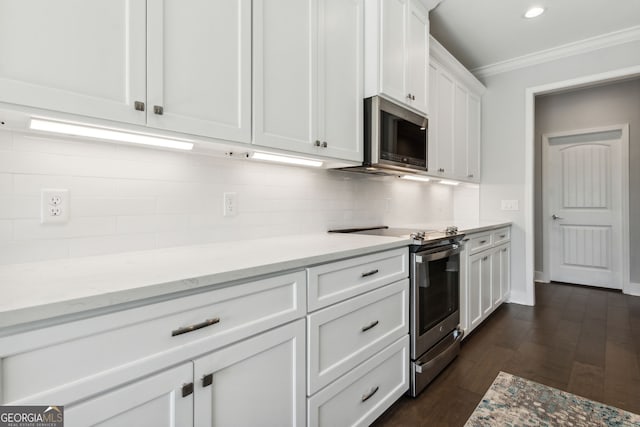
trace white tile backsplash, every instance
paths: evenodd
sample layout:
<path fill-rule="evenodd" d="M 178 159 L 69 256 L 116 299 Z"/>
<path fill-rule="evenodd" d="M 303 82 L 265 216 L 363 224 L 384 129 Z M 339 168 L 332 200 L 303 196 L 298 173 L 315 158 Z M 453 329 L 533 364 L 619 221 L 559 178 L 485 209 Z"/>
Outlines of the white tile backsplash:
<path fill-rule="evenodd" d="M 456 199 L 454 188 L 431 183 L 424 184 L 351 173 L 274 165 L 188 153 L 180 153 L 120 145 L 54 137 L 49 138 L 22 132 L 0 131 L 0 264 L 27 262 L 49 259 L 95 255 L 163 247 L 266 237 L 288 234 L 322 232 L 332 228 L 385 224 L 393 225 L 445 221 L 453 218 L 454 201 L 474 201 L 474 195 L 465 193 Z M 71 220 L 66 224 L 40 224 L 40 191 L 44 188 L 69 188 Z M 222 216 L 222 196 L 223 192 L 237 192 L 238 216 L 228 217 Z"/>

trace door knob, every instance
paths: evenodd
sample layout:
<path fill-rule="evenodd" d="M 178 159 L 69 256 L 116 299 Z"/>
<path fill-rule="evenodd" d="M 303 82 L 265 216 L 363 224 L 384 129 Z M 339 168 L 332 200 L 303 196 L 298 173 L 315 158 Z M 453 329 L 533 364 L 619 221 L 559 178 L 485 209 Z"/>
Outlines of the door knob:
<path fill-rule="evenodd" d="M 552 217 L 553 220 L 561 220 L 565 218 L 560 217 L 555 214 L 553 214 Z"/>

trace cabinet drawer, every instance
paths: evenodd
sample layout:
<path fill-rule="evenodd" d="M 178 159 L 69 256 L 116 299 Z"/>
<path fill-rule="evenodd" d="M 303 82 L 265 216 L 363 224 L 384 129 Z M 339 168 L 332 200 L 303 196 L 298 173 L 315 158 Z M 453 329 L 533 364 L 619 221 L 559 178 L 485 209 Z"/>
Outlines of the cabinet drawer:
<path fill-rule="evenodd" d="M 409 389 L 408 373 L 409 347 L 409 339 L 408 335 L 394 343 L 324 389 L 308 399 L 308 425 L 312 427 L 327 426 L 368 426 Z"/>
<path fill-rule="evenodd" d="M 3 403 L 40 400 L 55 391 L 56 401 L 65 404 L 87 396 L 96 389 L 104 389 L 129 380 L 133 374 L 138 377 L 188 359 L 195 354 L 202 354 L 254 334 L 304 316 L 305 290 L 305 272 L 298 272 L 218 289 L 42 329 L 0 339 L 0 376 L 3 382 Z M 190 327 L 193 331 L 182 333 Z"/>
<path fill-rule="evenodd" d="M 397 249 L 326 264 L 314 267 L 308 269 L 308 308 L 310 312 L 344 300 L 409 276 L 408 271 L 408 248 Z"/>
<path fill-rule="evenodd" d="M 492 243 L 492 235 L 489 231 L 488 233 L 476 234 L 466 236 L 470 239 L 466 243 L 466 247 L 468 248 L 469 254 L 474 254 L 482 251 L 491 247 Z"/>
<path fill-rule="evenodd" d="M 393 342 L 408 332 L 408 300 L 409 280 L 403 280 L 323 310 L 308 316 L 308 394 L 311 395 Z"/>
<path fill-rule="evenodd" d="M 510 240 L 510 227 L 505 227 L 493 231 L 492 234 L 492 239 L 493 245 L 499 245 Z"/>

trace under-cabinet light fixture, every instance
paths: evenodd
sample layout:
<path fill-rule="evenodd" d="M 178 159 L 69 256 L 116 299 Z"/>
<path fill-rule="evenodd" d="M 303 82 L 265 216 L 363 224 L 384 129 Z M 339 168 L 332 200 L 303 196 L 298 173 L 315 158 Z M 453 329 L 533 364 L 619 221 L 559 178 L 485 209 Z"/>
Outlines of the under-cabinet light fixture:
<path fill-rule="evenodd" d="M 430 180 L 430 178 L 421 176 L 413 175 L 403 175 L 399 177 L 402 179 L 414 181 L 423 182 L 429 182 Z"/>
<path fill-rule="evenodd" d="M 315 167 L 320 167 L 324 164 L 322 161 L 313 159 L 281 155 L 274 154 L 262 152 L 254 152 L 249 155 L 252 159 L 265 161 L 282 163 L 296 165 Z"/>
<path fill-rule="evenodd" d="M 440 180 L 439 183 L 441 184 L 453 186 L 456 186 L 460 184 L 461 183 L 457 181 L 447 180 Z"/>
<path fill-rule="evenodd" d="M 525 18 L 530 19 L 537 17 L 541 15 L 545 12 L 545 9 L 541 7 L 532 7 L 528 9 L 524 15 Z"/>
<path fill-rule="evenodd" d="M 183 150 L 193 150 L 194 143 L 186 140 L 171 139 L 155 135 L 131 132 L 122 130 L 96 126 L 80 123 L 58 121 L 39 118 L 31 118 L 29 128 L 35 130 L 55 133 L 94 138 L 113 141 L 122 142 Z"/>

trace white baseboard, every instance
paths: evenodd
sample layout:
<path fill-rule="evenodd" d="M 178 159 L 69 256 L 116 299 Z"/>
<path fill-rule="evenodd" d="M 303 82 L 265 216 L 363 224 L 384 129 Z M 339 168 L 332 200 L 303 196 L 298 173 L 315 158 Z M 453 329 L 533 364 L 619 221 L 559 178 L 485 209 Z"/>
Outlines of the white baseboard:
<path fill-rule="evenodd" d="M 627 289 L 623 290 L 623 293 L 630 295 L 636 296 L 640 296 L 640 283 L 629 283 Z"/>
<path fill-rule="evenodd" d="M 549 282 L 545 277 L 545 273 L 541 271 L 535 271 L 534 274 L 534 281 L 537 282 L 545 283 L 549 283 Z"/>
<path fill-rule="evenodd" d="M 513 303 L 523 305 L 533 306 L 534 305 L 534 301 L 530 299 L 528 294 L 525 292 L 514 291 L 512 290 L 509 295 L 507 299 L 508 303 Z"/>

